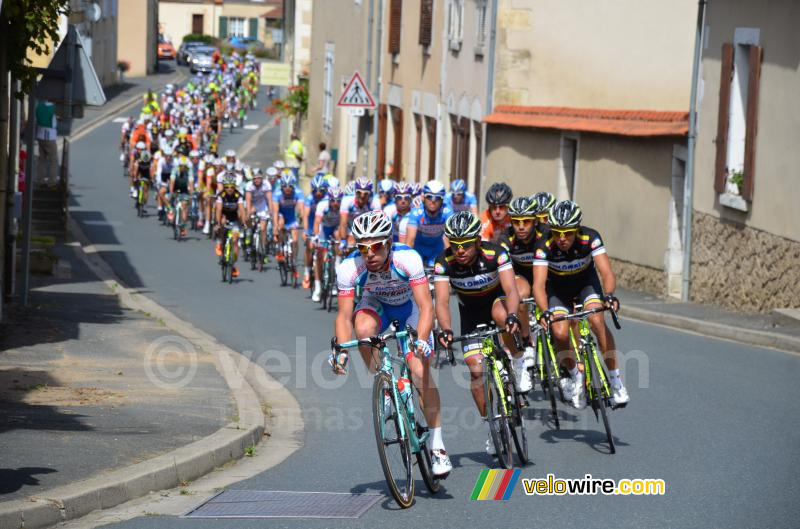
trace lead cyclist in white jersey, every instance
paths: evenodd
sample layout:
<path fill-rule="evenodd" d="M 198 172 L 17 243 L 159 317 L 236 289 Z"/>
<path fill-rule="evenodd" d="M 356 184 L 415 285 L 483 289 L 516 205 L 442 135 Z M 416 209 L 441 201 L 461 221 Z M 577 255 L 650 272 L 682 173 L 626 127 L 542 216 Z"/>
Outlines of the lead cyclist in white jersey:
<path fill-rule="evenodd" d="M 372 211 L 357 216 L 353 222 L 352 234 L 359 252 L 354 252 L 337 266 L 338 298 L 338 312 L 335 324 L 336 342 L 350 341 L 353 329 L 358 339 L 374 336 L 386 330 L 394 319 L 399 320 L 402 329 L 407 324 L 417 329 L 419 339 L 415 343 L 415 351 L 406 352 L 406 360 L 411 372 L 414 384 L 421 390 L 424 407 L 423 412 L 430 427 L 432 472 L 439 478 L 446 477 L 453 468 L 442 441 L 439 392 L 430 373 L 431 336 L 434 312 L 427 279 L 421 258 L 417 252 L 407 246 L 392 242 L 392 224 L 382 211 Z M 336 374 L 344 374 L 347 351 L 332 354 L 330 361 Z M 369 347 L 359 347 L 360 353 L 370 372 L 375 373 L 377 369 Z M 357 306 L 353 301 L 357 285 L 364 292 Z"/>

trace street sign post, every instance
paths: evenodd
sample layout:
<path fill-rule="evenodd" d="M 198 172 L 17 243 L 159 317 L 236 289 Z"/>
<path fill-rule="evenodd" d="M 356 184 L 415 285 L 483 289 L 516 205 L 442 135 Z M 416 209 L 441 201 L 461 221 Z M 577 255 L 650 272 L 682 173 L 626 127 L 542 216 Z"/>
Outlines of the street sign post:
<path fill-rule="evenodd" d="M 336 105 L 340 107 L 364 109 L 373 109 L 377 106 L 369 90 L 357 71 L 356 71 L 347 84 L 345 90 Z M 353 115 L 365 115 L 363 113 L 359 114 L 350 114 Z"/>

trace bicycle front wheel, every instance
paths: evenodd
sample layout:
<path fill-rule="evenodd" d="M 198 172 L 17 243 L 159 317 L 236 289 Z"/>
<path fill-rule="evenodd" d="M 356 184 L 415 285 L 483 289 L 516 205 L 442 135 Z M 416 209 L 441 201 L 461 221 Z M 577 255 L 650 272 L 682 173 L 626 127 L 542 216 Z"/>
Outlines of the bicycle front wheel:
<path fill-rule="evenodd" d="M 386 481 L 392 495 L 399 505 L 403 508 L 407 508 L 412 505 L 414 497 L 414 485 L 410 443 L 408 437 L 409 427 L 405 412 L 398 409 L 397 403 L 393 397 L 393 385 L 391 376 L 385 372 L 381 372 L 376 376 L 373 388 L 373 415 L 375 434 L 379 456 Z"/>
<path fill-rule="evenodd" d="M 615 454 L 616 451 L 611 428 L 607 412 L 606 397 L 603 380 L 596 364 L 597 360 L 597 352 L 594 344 L 590 344 L 589 349 L 589 357 L 586 363 L 591 371 L 591 383 L 593 395 L 591 400 L 592 406 L 596 413 L 598 410 L 603 423 L 609 446 L 610 454 Z"/>
<path fill-rule="evenodd" d="M 558 378 L 553 375 L 554 366 L 552 366 L 547 342 L 544 333 L 540 333 L 537 339 L 537 347 L 541 353 L 540 357 L 545 368 L 545 376 L 541 383 L 545 397 L 549 399 L 553 420 L 556 430 L 560 430 L 560 422 L 558 414 L 555 394 Z"/>
<path fill-rule="evenodd" d="M 440 489 L 440 481 L 433 475 L 432 466 L 431 455 L 427 439 L 425 443 L 420 442 L 420 449 L 416 454 L 417 461 L 423 481 L 431 494 L 436 494 Z M 414 392 L 416 406 L 414 411 L 414 415 L 416 426 L 416 435 L 419 440 L 429 431 L 425 417 L 418 405 L 422 402 L 421 394 L 416 386 L 414 386 Z"/>
<path fill-rule="evenodd" d="M 486 419 L 489 423 L 490 434 L 495 448 L 496 456 L 501 467 L 507 469 L 512 468 L 513 464 L 512 444 L 509 424 L 505 409 L 502 392 L 496 381 L 496 368 L 494 362 L 490 360 L 485 364 L 484 377 L 484 394 L 486 410 Z"/>

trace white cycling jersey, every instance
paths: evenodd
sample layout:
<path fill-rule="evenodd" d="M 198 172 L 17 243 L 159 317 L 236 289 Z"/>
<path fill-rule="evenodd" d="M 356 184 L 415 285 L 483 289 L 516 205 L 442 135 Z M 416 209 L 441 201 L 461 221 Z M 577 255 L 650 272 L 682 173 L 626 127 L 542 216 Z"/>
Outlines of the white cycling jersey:
<path fill-rule="evenodd" d="M 251 203 L 257 213 L 259 213 L 267 210 L 268 204 L 268 193 L 271 197 L 271 190 L 268 184 L 262 182 L 261 186 L 257 188 L 252 181 L 246 185 L 245 191 L 252 194 Z"/>
<path fill-rule="evenodd" d="M 315 217 L 321 219 L 320 223 L 320 227 L 333 228 L 338 227 L 340 222 L 340 208 L 335 210 L 331 209 L 329 201 L 327 198 L 317 203 Z"/>
<path fill-rule="evenodd" d="M 394 243 L 385 269 L 379 272 L 371 272 L 367 270 L 365 261 L 359 252 L 344 259 L 336 268 L 339 296 L 346 297 L 354 297 L 357 284 L 365 295 L 369 295 L 381 303 L 389 305 L 401 305 L 412 299 L 412 286 L 428 283 L 420 254 L 404 244 Z"/>

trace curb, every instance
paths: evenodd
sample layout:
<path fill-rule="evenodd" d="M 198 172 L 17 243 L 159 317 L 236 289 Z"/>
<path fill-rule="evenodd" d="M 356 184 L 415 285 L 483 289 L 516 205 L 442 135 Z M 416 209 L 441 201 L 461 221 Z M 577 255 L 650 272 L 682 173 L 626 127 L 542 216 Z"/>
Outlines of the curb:
<path fill-rule="evenodd" d="M 723 324 L 700 320 L 678 315 L 664 313 L 624 304 L 620 309 L 620 314 L 631 319 L 667 326 L 680 330 L 698 333 L 708 336 L 763 347 L 768 347 L 794 353 L 800 353 L 800 338 L 752 329 L 745 329 Z"/>
<path fill-rule="evenodd" d="M 219 342 L 213 337 L 182 320 L 150 299 L 122 285 L 109 265 L 98 256 L 95 249 L 74 219 L 70 219 L 70 231 L 81 245 L 75 247 L 76 253 L 109 289 L 116 293 L 122 303 L 132 309 L 148 312 L 164 320 L 167 328 L 184 337 L 199 349 L 214 356 L 215 365 L 231 390 L 238 412 L 238 422 L 229 424 L 211 435 L 185 446 L 140 463 L 49 490 L 36 497 L 0 503 L 0 529 L 41 528 L 84 516 L 97 509 L 106 509 L 145 495 L 150 492 L 177 487 L 184 482 L 193 480 L 228 462 L 242 457 L 248 447 L 259 444 L 265 434 L 265 417 L 259 399 L 248 375 L 252 368 L 241 374 L 236 367 L 242 357 Z M 280 401 L 298 403 L 287 389 L 280 387 L 276 396 Z"/>

